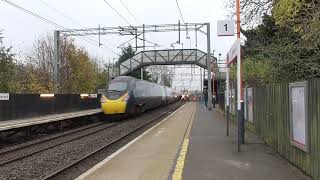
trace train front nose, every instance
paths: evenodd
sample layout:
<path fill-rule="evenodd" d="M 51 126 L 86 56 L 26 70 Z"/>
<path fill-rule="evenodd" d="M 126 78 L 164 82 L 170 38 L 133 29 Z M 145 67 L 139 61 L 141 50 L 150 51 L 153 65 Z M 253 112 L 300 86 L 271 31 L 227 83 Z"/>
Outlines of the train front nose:
<path fill-rule="evenodd" d="M 115 100 L 111 100 L 107 98 L 104 96 L 102 96 L 101 101 L 101 105 L 103 113 L 107 115 L 117 114 L 121 114 L 126 113 L 127 103 L 127 102 L 124 98 L 126 97 L 122 97 L 120 98 Z"/>

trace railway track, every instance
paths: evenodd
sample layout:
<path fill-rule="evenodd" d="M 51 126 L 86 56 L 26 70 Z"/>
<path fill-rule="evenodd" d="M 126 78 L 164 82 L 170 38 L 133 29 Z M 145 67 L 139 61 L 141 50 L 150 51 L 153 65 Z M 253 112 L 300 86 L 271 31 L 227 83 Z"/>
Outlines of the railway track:
<path fill-rule="evenodd" d="M 75 129 L 69 130 L 62 133 L 47 136 L 39 139 L 15 146 L 0 150 L 0 179 L 73 179 L 81 174 L 102 160 L 108 155 L 114 152 L 142 133 L 147 129 L 163 119 L 163 117 L 169 114 L 180 107 L 182 103 L 175 103 L 155 110 L 149 111 L 140 116 L 112 123 L 98 122 Z"/>
<path fill-rule="evenodd" d="M 68 173 L 69 170 L 76 167 L 78 165 L 94 156 L 100 152 L 106 149 L 119 141 L 120 141 L 144 128 L 153 123 L 157 120 L 159 120 L 166 116 L 170 114 L 181 106 L 181 104 L 178 105 L 166 112 L 165 112 L 154 118 L 150 121 L 135 129 L 119 137 L 118 137 L 110 142 L 97 149 L 77 160 L 65 166 L 54 172 L 43 178 L 43 180 L 57 179 L 58 176 L 65 173 Z"/>
<path fill-rule="evenodd" d="M 61 133 L 53 135 L 49 135 L 48 137 L 42 138 L 19 146 L 19 145 L 15 148 L 7 148 L 6 150 L 0 151 L 0 166 L 2 166 L 22 159 L 36 154 L 55 147 L 65 143 L 67 143 L 81 138 L 98 132 L 117 125 L 120 123 L 112 123 L 98 122 L 96 123 L 91 124 L 75 129 L 71 130 Z"/>

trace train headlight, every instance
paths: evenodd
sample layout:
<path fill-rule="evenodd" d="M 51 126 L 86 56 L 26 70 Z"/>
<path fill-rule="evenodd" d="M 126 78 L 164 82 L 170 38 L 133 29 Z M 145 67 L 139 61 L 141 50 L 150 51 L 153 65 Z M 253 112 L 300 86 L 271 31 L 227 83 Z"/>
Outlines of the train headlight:
<path fill-rule="evenodd" d="M 103 95 L 100 99 L 100 103 L 106 103 L 107 101 L 107 100 Z"/>

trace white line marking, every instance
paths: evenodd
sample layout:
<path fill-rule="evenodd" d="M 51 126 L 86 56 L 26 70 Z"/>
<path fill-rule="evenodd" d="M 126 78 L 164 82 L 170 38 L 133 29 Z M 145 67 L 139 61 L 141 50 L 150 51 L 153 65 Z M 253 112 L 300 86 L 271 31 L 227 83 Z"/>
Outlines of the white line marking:
<path fill-rule="evenodd" d="M 161 121 L 154 126 L 137 137 L 115 152 L 106 158 L 102 161 L 95 165 L 95 166 L 88 170 L 84 173 L 75 179 L 76 180 L 80 180 L 84 179 L 92 173 L 97 170 L 101 167 L 103 166 L 116 156 L 118 155 L 126 149 L 131 145 L 140 139 L 145 135 L 155 128 L 157 127 L 166 121 L 173 115 L 186 105 L 185 103 L 184 105 Z"/>
<path fill-rule="evenodd" d="M 79 117 L 96 114 L 102 112 L 100 108 L 99 109 L 87 110 L 73 112 L 57 114 L 47 115 L 42 116 L 38 117 L 28 118 L 17 120 L 18 119 L 13 120 L 9 120 L 1 122 L 0 123 L 0 131 L 22 127 L 40 124 L 57 121 Z"/>

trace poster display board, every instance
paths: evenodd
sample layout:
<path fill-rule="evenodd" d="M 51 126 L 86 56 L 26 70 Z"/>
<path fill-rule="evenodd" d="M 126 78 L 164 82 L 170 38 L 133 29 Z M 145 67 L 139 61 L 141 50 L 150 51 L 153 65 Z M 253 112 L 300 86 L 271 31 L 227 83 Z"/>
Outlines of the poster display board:
<path fill-rule="evenodd" d="M 291 143 L 295 146 L 307 152 L 308 152 L 308 141 L 309 137 L 308 136 L 309 132 L 308 119 L 308 111 L 307 107 L 308 101 L 307 103 L 308 98 L 307 93 L 307 82 L 301 82 L 297 83 L 292 83 L 289 85 L 290 99 L 290 113 L 291 139 Z"/>

